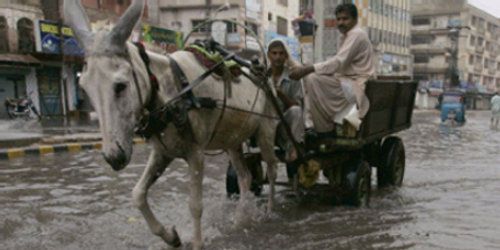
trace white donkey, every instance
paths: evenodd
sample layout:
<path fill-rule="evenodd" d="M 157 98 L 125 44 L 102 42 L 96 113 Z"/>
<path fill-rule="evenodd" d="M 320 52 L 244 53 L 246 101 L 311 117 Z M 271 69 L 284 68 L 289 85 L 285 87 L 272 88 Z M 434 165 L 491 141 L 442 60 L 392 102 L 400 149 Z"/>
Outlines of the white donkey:
<path fill-rule="evenodd" d="M 143 115 L 147 105 L 154 99 L 154 107 L 160 107 L 179 93 L 179 84 L 172 69 L 172 60 L 176 61 L 190 82 L 206 71 L 190 52 L 181 51 L 171 54 L 169 58 L 163 55 L 147 52 L 150 62 L 150 69 L 158 80 L 159 86 L 158 91 L 154 92 L 147 68 L 137 47 L 127 41 L 135 25 L 139 21 L 144 5 L 142 0 L 134 1 L 110 32 L 102 32 L 92 33 L 87 16 L 80 2 L 75 0 L 64 0 L 65 22 L 72 28 L 77 38 L 84 47 L 86 64 L 79 82 L 88 95 L 98 115 L 103 141 L 103 153 L 106 160 L 114 170 L 121 170 L 129 163 L 132 152 L 134 129 Z M 132 192 L 134 202 L 145 218 L 151 231 L 170 245 L 178 247 L 181 243 L 173 224 L 164 226 L 156 219 L 147 202 L 147 191 L 175 158 L 181 158 L 186 160 L 189 166 L 190 184 L 190 197 L 189 206 L 194 222 L 193 249 L 200 249 L 203 243 L 201 228 L 202 204 L 202 184 L 204 165 L 204 150 L 223 149 L 227 150 L 238 175 L 242 197 L 249 193 L 251 178 L 249 171 L 244 165 L 240 146 L 243 141 L 253 135 L 257 136 L 263 159 L 269 165 L 267 172 L 270 183 L 270 195 L 267 209 L 272 209 L 274 190 L 275 169 L 277 160 L 273 150 L 276 121 L 254 113 L 273 115 L 274 111 L 262 90 L 256 87 L 249 79 L 242 77 L 240 82 L 231 87 L 232 96 L 226 99 L 226 104 L 234 109 L 226 109 L 221 117 L 222 109 L 191 109 L 188 114 L 190 124 L 192 131 L 190 139 L 186 139 L 174 124 L 170 123 L 167 127 L 152 137 L 149 141 L 153 148 L 145 170 Z M 225 99 L 223 82 L 209 75 L 199 86 L 193 89 L 194 95 L 198 97 L 209 97 L 219 100 Z M 252 112 L 240 112 L 245 109 Z"/>

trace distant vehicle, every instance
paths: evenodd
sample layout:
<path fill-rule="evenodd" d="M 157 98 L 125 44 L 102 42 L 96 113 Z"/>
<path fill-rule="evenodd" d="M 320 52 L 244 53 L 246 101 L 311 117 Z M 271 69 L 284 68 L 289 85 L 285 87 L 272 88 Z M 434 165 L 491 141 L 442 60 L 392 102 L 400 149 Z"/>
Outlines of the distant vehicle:
<path fill-rule="evenodd" d="M 466 122 L 465 115 L 465 97 L 463 92 L 459 91 L 444 91 L 440 99 L 441 122 L 445 123 L 445 122 L 449 121 L 453 124 L 462 125 Z"/>

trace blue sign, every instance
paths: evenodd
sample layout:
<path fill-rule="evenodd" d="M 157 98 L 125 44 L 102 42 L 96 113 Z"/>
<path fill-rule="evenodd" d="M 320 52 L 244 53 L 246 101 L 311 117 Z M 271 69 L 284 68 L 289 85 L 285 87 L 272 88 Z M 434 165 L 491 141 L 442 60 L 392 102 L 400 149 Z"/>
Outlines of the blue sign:
<path fill-rule="evenodd" d="M 65 26 L 61 26 L 56 22 L 45 20 L 38 20 L 38 24 L 36 27 L 36 37 L 37 51 L 42 53 L 53 54 L 61 54 L 61 47 L 65 55 L 84 56 L 84 51 L 75 38 L 73 32 L 69 27 Z M 61 39 L 63 39 L 63 43 L 61 45 Z"/>

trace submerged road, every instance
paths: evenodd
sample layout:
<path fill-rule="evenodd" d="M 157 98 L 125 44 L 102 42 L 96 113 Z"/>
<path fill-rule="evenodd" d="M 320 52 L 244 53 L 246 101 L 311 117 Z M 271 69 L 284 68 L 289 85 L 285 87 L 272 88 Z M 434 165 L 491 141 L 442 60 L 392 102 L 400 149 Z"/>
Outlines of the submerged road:
<path fill-rule="evenodd" d="M 500 249 L 500 132 L 489 130 L 489 112 L 467 112 L 468 123 L 462 127 L 440 126 L 437 112 L 427 111 L 414 114 L 412 128 L 399 134 L 405 143 L 407 161 L 405 179 L 402 188 L 377 190 L 374 180 L 370 207 L 361 209 L 342 206 L 332 206 L 327 197 L 320 194 L 307 196 L 299 200 L 290 198 L 279 190 L 276 199 L 276 208 L 269 218 L 264 215 L 266 193 L 246 206 L 244 219 L 236 212 L 237 202 L 226 198 L 225 187 L 226 155 L 208 156 L 204 183 L 204 213 L 202 223 L 206 249 L 458 249 Z M 62 153 L 41 157 L 28 157 L 7 161 L 0 161 L 0 249 L 169 249 L 160 239 L 150 233 L 142 216 L 132 203 L 131 192 L 143 169 L 149 150 L 146 145 L 136 146 L 131 165 L 121 172 L 114 172 L 105 162 L 98 151 L 89 151 L 76 154 Z M 149 199 L 152 209 L 163 223 L 175 224 L 184 243 L 190 242 L 192 228 L 188 205 L 188 176 L 185 162 L 177 159 L 151 189 Z M 285 171 L 281 167 L 278 178 L 285 180 Z"/>

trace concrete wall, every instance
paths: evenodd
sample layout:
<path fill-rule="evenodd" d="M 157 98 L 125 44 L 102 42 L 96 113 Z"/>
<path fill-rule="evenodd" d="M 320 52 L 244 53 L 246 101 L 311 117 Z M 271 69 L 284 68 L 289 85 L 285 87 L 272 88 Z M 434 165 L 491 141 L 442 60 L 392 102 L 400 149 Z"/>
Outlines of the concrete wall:
<path fill-rule="evenodd" d="M 292 21 L 299 16 L 299 0 L 288 0 L 288 5 L 286 6 L 279 4 L 277 0 L 265 0 L 263 5 L 262 18 L 262 24 L 264 29 L 275 32 L 277 31 L 277 17 L 279 16 L 283 18 L 287 19 L 287 36 L 292 37 L 294 36 L 294 33 L 292 25 Z M 268 13 L 272 14 L 272 19 L 270 22 L 268 19 Z"/>

